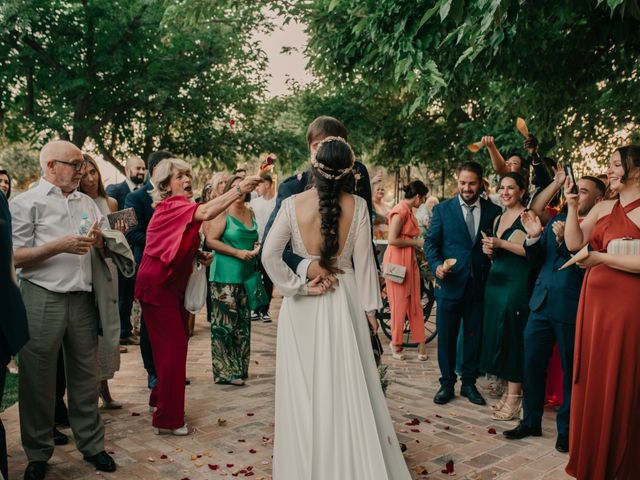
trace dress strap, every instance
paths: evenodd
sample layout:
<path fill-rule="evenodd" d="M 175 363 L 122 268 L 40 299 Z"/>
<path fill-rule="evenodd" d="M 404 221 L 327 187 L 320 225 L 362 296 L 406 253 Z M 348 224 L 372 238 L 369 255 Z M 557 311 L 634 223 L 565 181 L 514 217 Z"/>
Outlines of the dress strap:
<path fill-rule="evenodd" d="M 639 198 L 634 201 L 623 207 L 622 207 L 621 203 L 620 205 L 623 209 L 625 213 L 626 214 L 627 214 L 639 207 L 640 207 L 640 198 Z M 618 199 L 618 203 L 620 203 L 619 201 Z"/>

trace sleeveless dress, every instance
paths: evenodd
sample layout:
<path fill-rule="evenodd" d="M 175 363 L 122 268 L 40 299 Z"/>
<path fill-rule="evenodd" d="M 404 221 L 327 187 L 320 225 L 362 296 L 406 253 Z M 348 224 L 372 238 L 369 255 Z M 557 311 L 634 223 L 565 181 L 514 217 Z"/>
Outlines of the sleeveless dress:
<path fill-rule="evenodd" d="M 519 383 L 523 381 L 524 355 L 524 345 L 523 336 L 528 316 L 528 304 L 530 295 L 529 284 L 529 264 L 526 258 L 502 249 L 496 250 L 485 288 L 484 319 L 480 360 L 480 371 L 497 376 L 507 381 Z M 525 231 L 519 217 L 502 234 L 501 239 L 505 240 L 517 230 Z M 495 235 L 499 224 L 498 220 L 494 229 Z"/>
<path fill-rule="evenodd" d="M 629 480 L 638 478 L 638 468 L 640 456 L 640 274 L 627 273 L 601 264 L 587 270 L 583 283 L 577 317 L 570 427 L 570 457 L 566 472 L 581 480 Z M 590 241 L 593 250 L 604 251 L 612 240 L 627 237 L 640 240 L 640 229 L 626 215 L 640 205 L 640 198 L 623 208 L 617 200 L 610 215 L 600 218 L 593 229 Z"/>
<path fill-rule="evenodd" d="M 217 383 L 227 383 L 233 380 L 248 378 L 248 372 L 250 356 L 250 342 L 251 324 L 249 304 L 243 283 L 256 269 L 256 260 L 245 261 L 222 253 L 215 252 L 210 274 L 211 288 L 211 339 L 212 371 L 214 379 Z M 242 222 L 227 213 L 225 229 L 220 241 L 240 250 L 253 250 L 258 238 L 258 231 L 256 219 L 252 218 L 252 226 L 248 227 Z"/>
<path fill-rule="evenodd" d="M 407 480 L 411 478 L 400 449 L 382 390 L 373 354 L 365 311 L 378 309 L 381 305 L 378 278 L 371 241 L 370 221 L 366 201 L 355 196 L 355 210 L 349 233 L 344 246 L 337 258 L 337 266 L 345 272 L 339 275 L 339 285 L 334 291 L 321 296 L 306 296 L 306 280 L 297 276 L 282 260 L 282 253 L 289 242 L 297 255 L 310 259 L 317 259 L 307 252 L 299 232 L 293 196 L 285 200 L 265 243 L 262 259 L 265 269 L 284 298 L 278 321 L 276 369 L 275 439 L 273 465 L 273 480 L 319 480 L 338 479 Z"/>

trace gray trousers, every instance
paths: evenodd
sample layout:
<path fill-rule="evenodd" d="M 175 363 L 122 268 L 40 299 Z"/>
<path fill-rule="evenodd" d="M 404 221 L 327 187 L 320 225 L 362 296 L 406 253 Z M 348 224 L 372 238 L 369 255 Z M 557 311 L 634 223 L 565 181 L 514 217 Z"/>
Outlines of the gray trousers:
<path fill-rule="evenodd" d="M 92 456 L 104 450 L 104 427 L 98 411 L 97 371 L 98 315 L 93 294 L 87 292 L 55 293 L 24 280 L 21 289 L 28 316 L 30 340 L 20 351 L 19 400 L 20 423 L 22 444 L 29 461 L 46 461 L 52 456 L 54 448 L 53 437 L 57 357 L 61 344 L 63 349 L 67 387 L 69 419 L 78 450 L 85 456 Z"/>

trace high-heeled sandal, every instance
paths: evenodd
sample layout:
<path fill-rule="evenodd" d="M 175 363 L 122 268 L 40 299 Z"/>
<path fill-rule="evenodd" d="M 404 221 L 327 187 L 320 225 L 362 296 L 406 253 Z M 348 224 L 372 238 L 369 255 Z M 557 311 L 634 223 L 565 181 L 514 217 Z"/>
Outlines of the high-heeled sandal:
<path fill-rule="evenodd" d="M 403 351 L 402 347 L 397 347 L 392 344 L 394 343 L 390 343 L 389 346 L 392 354 L 392 358 L 396 359 L 397 360 L 405 360 L 405 355 L 401 352 Z"/>
<path fill-rule="evenodd" d="M 497 411 L 492 414 L 492 419 L 499 421 L 508 421 L 512 420 L 519 419 L 521 415 L 522 403 L 522 395 L 511 394 L 507 394 L 507 398 L 514 398 L 514 397 L 518 399 L 514 405 L 510 405 L 507 399 L 504 404 L 501 410 Z"/>
<path fill-rule="evenodd" d="M 99 396 L 103 403 L 103 408 L 109 410 L 121 409 L 123 408 L 123 404 L 113 399 L 109 401 L 107 401 L 105 397 L 99 388 L 98 392 Z"/>
<path fill-rule="evenodd" d="M 508 393 L 504 393 L 500 399 L 496 404 L 490 406 L 490 409 L 494 412 L 500 411 L 504 406 L 507 400 Z"/>
<path fill-rule="evenodd" d="M 425 344 L 421 344 L 418 348 L 418 352 L 417 359 L 420 361 L 426 361 L 428 360 L 428 356 L 426 352 L 426 346 Z"/>

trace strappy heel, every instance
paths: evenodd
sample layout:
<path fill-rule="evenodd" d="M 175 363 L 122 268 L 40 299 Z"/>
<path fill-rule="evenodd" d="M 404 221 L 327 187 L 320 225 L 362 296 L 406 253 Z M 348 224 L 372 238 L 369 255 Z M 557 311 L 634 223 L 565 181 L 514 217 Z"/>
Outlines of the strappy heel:
<path fill-rule="evenodd" d="M 511 394 L 507 394 L 507 399 L 499 411 L 495 411 L 492 415 L 492 419 L 500 421 L 508 421 L 518 419 L 520 418 L 522 407 L 522 395 Z M 515 404 L 509 406 L 508 398 L 516 398 L 518 399 Z"/>
<path fill-rule="evenodd" d="M 490 409 L 494 412 L 501 411 L 504 406 L 507 400 L 508 393 L 504 393 L 496 404 L 490 406 Z"/>
<path fill-rule="evenodd" d="M 392 358 L 396 359 L 397 360 L 405 360 L 405 355 L 401 352 L 403 351 L 402 347 L 397 347 L 392 344 L 394 343 L 390 343 L 389 346 L 392 354 Z"/>

